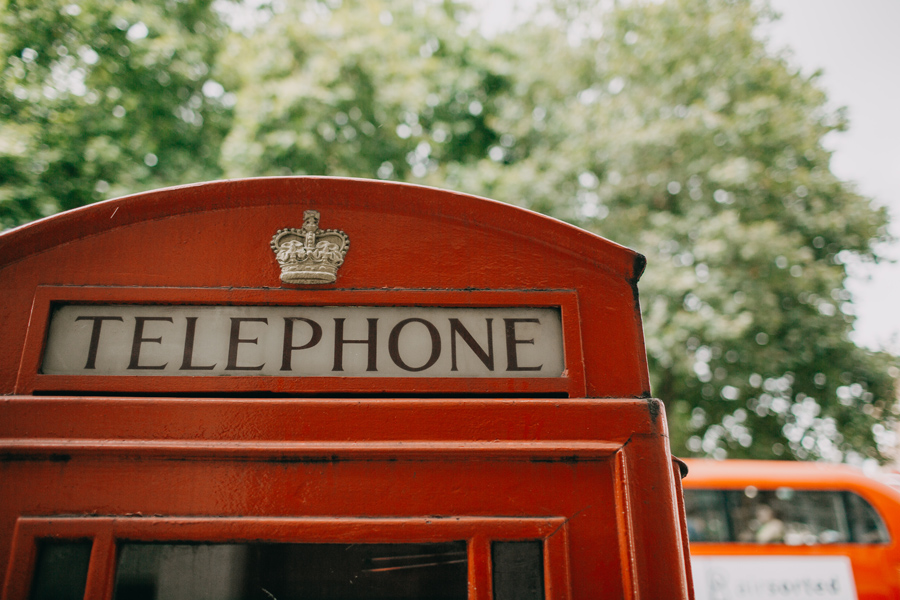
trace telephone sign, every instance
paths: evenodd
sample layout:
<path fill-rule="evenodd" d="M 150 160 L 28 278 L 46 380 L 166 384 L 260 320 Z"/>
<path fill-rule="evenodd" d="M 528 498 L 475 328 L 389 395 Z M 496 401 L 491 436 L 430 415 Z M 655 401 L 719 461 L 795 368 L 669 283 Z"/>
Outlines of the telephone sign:
<path fill-rule="evenodd" d="M 313 307 L 230 306 L 64 305 L 53 312 L 41 367 L 41 373 L 73 375 L 189 375 L 199 373 L 213 375 L 242 374 L 303 376 L 446 377 L 559 377 L 564 369 L 560 311 L 550 308 L 508 307 L 504 308 L 382 307 L 345 306 Z"/>

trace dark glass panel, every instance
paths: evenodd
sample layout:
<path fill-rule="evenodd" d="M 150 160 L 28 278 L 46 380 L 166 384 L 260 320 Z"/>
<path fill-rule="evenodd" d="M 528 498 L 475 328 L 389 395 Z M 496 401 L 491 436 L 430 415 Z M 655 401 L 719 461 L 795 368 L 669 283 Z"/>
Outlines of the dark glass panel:
<path fill-rule="evenodd" d="M 543 567 L 543 544 L 539 539 L 529 541 L 501 542 L 492 542 L 492 568 L 493 596 L 494 600 L 544 600 Z"/>
<path fill-rule="evenodd" d="M 222 544 L 201 543 L 195 544 L 122 543 L 116 579 L 115 600 L 446 600 L 465 600 L 467 596 L 467 551 L 465 541 L 427 544 L 292 544 L 260 543 Z"/>
<path fill-rule="evenodd" d="M 56 540 L 40 540 L 38 547 L 37 558 L 30 596 L 30 600 L 83 600 L 85 591 L 92 544 L 91 540 L 60 541 Z"/>

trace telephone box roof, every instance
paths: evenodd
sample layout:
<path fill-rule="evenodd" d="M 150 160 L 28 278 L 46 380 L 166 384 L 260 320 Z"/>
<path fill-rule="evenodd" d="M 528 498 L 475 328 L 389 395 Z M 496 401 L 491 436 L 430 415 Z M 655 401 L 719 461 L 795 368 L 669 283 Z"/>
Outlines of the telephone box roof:
<path fill-rule="evenodd" d="M 454 290 L 453 305 L 462 306 L 468 301 L 462 295 L 485 291 L 510 293 L 502 305 L 535 303 L 537 291 L 569 294 L 574 311 L 563 319 L 579 339 L 568 334 L 566 376 L 584 369 L 584 394 L 591 397 L 641 397 L 650 395 L 636 284 L 646 262 L 640 254 L 564 222 L 504 203 L 455 192 L 407 184 L 343 178 L 283 177 L 210 182 L 151 191 L 90 205 L 43 219 L 0 235 L 0 286 L 7 304 L 0 312 L 8 343 L 0 352 L 0 393 L 12 393 L 28 324 L 26 316 L 36 297 L 53 305 L 65 300 L 45 290 L 71 287 L 113 290 L 98 297 L 78 296 L 94 303 L 109 303 L 114 296 L 121 301 L 123 290 L 229 290 L 229 303 L 245 290 L 280 290 L 281 296 L 263 303 L 279 303 L 286 293 L 307 303 L 321 300 L 329 293 L 366 290 L 371 294 L 401 290 L 435 291 Z M 273 247 L 275 233 L 289 229 L 296 241 L 307 210 L 318 212 L 318 228 L 344 232 L 350 241 L 334 281 L 321 285 L 295 285 L 280 273 Z M 418 304 L 414 297 L 385 297 L 384 303 Z M 169 302 L 192 302 L 185 295 Z M 481 306 L 496 301 L 482 296 Z M 157 293 L 154 303 L 168 302 Z"/>

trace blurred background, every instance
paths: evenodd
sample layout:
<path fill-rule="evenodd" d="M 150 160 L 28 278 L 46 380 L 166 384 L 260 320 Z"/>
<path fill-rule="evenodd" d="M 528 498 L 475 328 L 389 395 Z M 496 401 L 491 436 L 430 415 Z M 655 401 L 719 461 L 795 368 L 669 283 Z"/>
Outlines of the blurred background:
<path fill-rule="evenodd" d="M 637 250 L 649 259 L 640 287 L 653 394 L 666 402 L 674 453 L 686 456 L 820 460 L 871 465 L 896 461 L 900 323 L 896 309 L 898 269 L 885 261 L 897 257 L 900 215 L 897 80 L 891 76 L 899 44 L 888 28 L 899 21 L 897 2 L 817 0 L 706 0 L 628 1 L 536 0 L 473 4 L 443 0 L 257 0 L 235 1 L 9 0 L 0 21 L 0 224 L 5 229 L 84 204 L 154 188 L 213 179 L 273 175 L 335 175 L 406 181 L 495 198 L 558 217 Z"/>
<path fill-rule="evenodd" d="M 782 16 L 770 26 L 771 48 L 788 48 L 793 54 L 793 62 L 809 73 L 821 70 L 820 84 L 828 94 L 830 104 L 835 107 L 846 106 L 850 127 L 825 139 L 825 145 L 834 150 L 832 169 L 838 176 L 857 185 L 860 191 L 889 209 L 891 216 L 890 230 L 894 238 L 900 238 L 900 118 L 893 99 L 900 93 L 900 80 L 890 75 L 900 54 L 900 40 L 893 32 L 893 23 L 900 22 L 900 4 L 889 0 L 866 0 L 850 5 L 839 0 L 776 0 L 772 5 Z M 900 353 L 900 313 L 897 309 L 900 287 L 899 245 L 895 243 L 882 247 L 882 253 L 894 261 L 852 269 L 848 287 L 853 292 L 857 318 L 852 336 L 857 342 L 872 348 L 888 349 L 895 355 Z"/>

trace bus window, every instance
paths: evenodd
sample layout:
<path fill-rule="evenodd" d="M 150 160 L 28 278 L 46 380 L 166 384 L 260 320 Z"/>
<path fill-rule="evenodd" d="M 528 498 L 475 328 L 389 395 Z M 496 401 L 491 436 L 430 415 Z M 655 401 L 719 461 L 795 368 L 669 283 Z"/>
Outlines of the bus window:
<path fill-rule="evenodd" d="M 841 494 L 837 492 L 809 491 L 798 491 L 785 487 L 772 491 L 760 491 L 749 485 L 745 490 L 727 492 L 735 531 L 736 541 L 761 544 L 782 543 L 790 545 L 811 545 L 823 543 L 840 543 L 850 541 Z"/>
<path fill-rule="evenodd" d="M 726 542 L 730 540 L 729 523 L 725 505 L 725 496 L 723 491 L 702 489 L 690 490 L 685 489 L 684 496 L 687 526 L 690 541 L 715 542 Z"/>
<path fill-rule="evenodd" d="M 424 544 L 301 544 L 267 543 L 224 544 L 202 543 L 123 543 L 121 547 L 114 594 L 115 600 L 150 600 L 163 597 L 172 600 L 236 600 L 240 599 L 269 600 L 288 597 L 321 598 L 422 600 L 466 600 L 468 592 L 466 541 Z"/>
<path fill-rule="evenodd" d="M 887 543 L 889 539 L 883 520 L 869 503 L 857 494 L 850 492 L 797 490 L 787 487 L 780 487 L 775 490 L 759 490 L 753 486 L 748 486 L 742 490 L 684 489 L 685 506 L 690 542 L 734 542 L 764 544 L 783 544 L 792 546 L 847 543 Z"/>
<path fill-rule="evenodd" d="M 856 493 L 844 492 L 844 497 L 849 519 L 852 542 L 867 544 L 887 544 L 890 540 L 884 521 L 873 507 L 864 499 Z"/>

